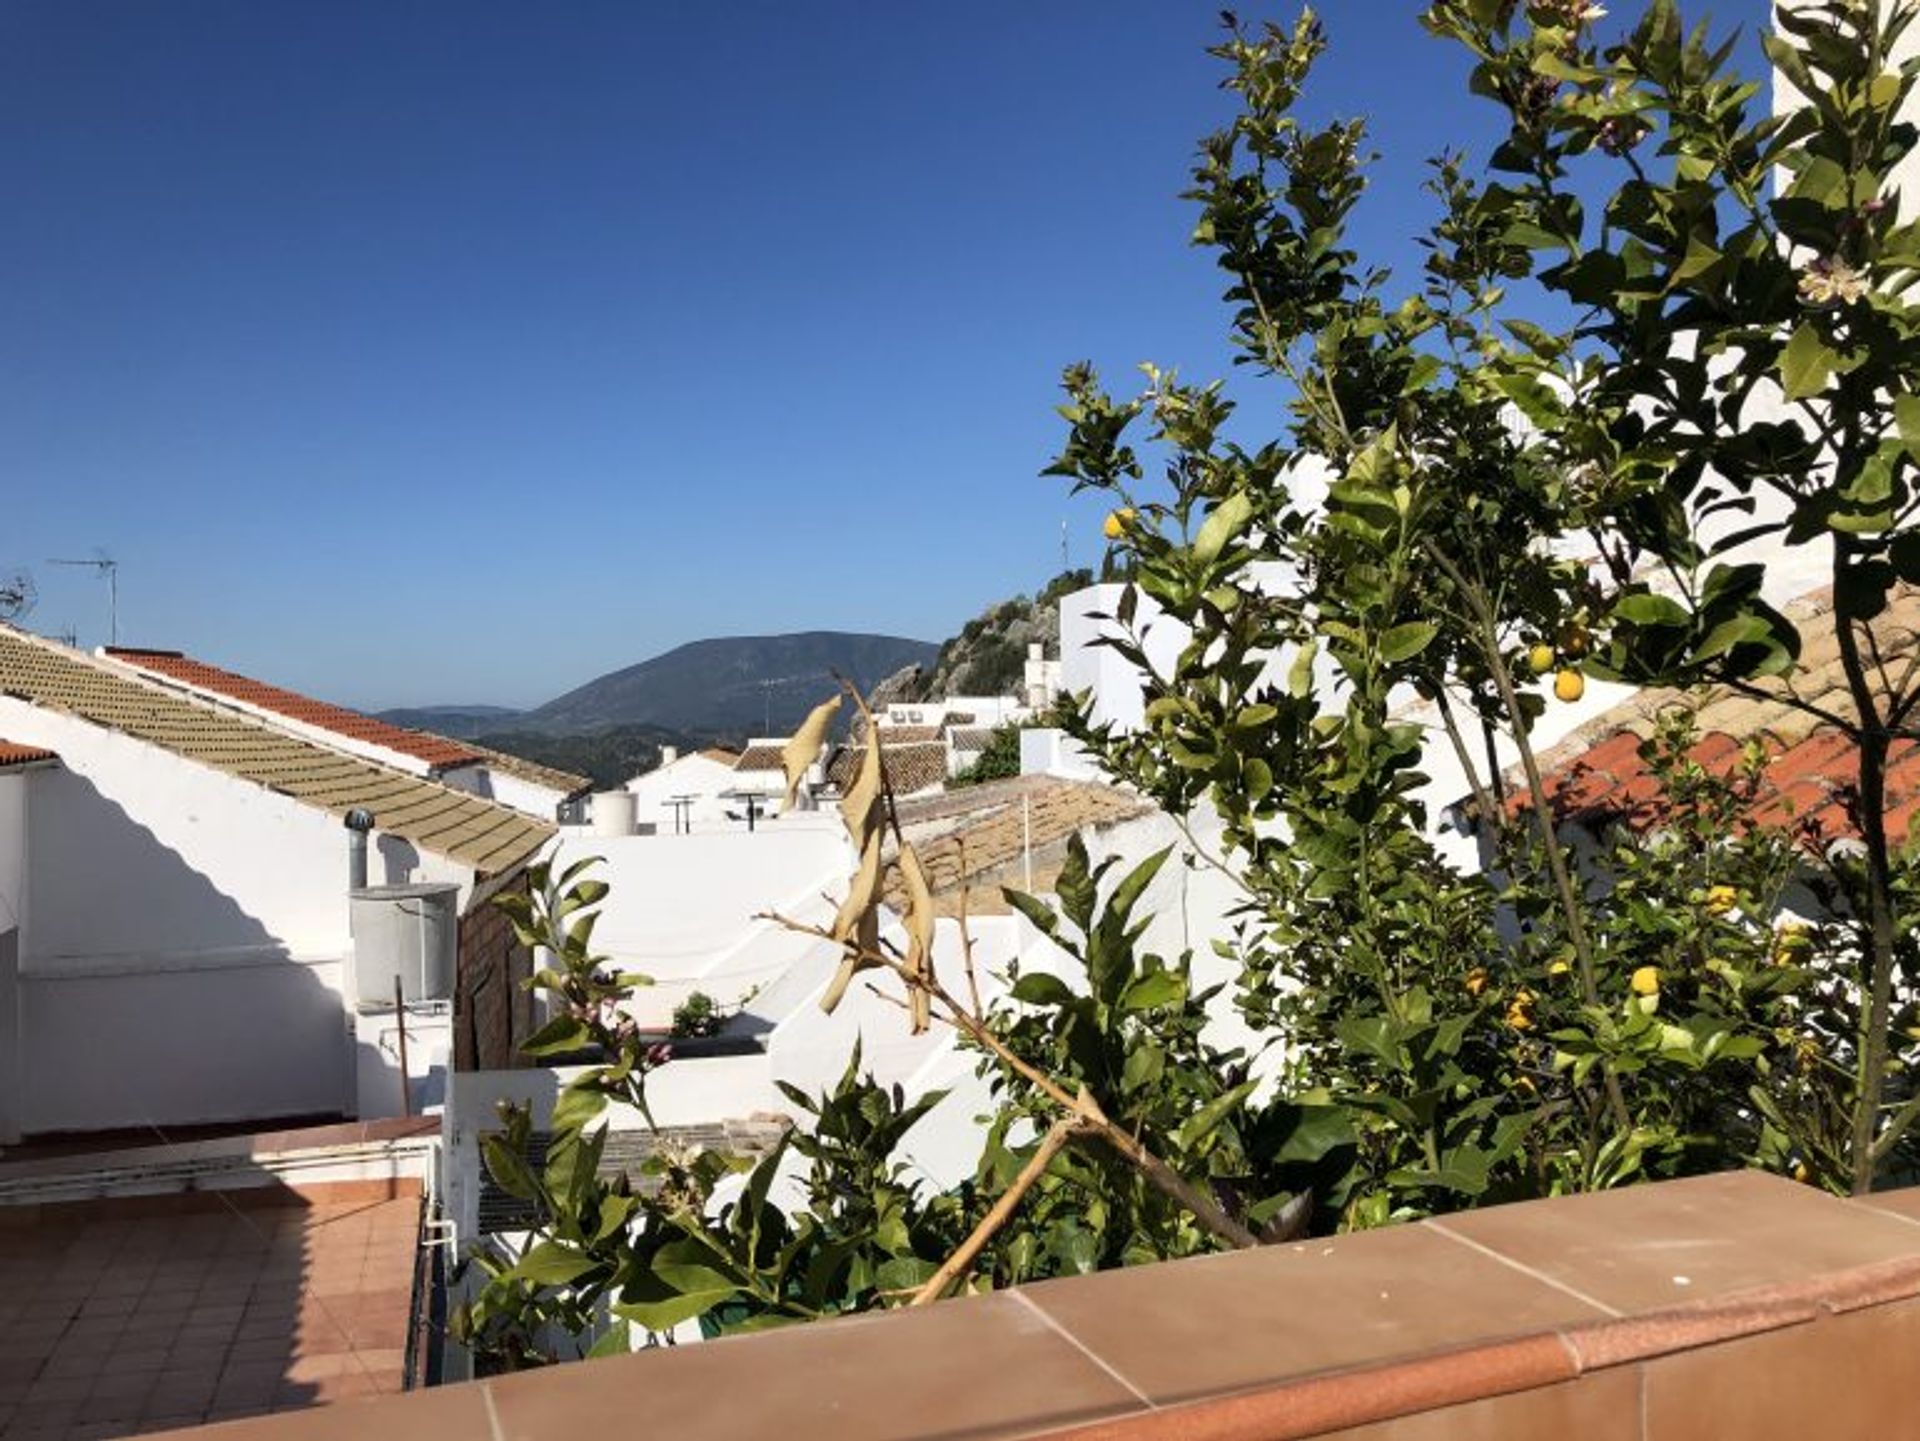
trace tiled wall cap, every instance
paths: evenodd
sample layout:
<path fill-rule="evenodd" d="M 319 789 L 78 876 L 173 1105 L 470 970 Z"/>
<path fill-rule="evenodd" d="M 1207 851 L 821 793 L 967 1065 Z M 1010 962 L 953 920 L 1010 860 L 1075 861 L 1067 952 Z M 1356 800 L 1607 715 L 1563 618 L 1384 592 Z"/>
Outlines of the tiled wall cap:
<path fill-rule="evenodd" d="M 705 1345 L 591 1362 L 300 1418 L 303 1430 L 263 1418 L 246 1436 L 278 1441 L 309 1435 L 435 1434 L 430 1419 L 465 1394 L 483 1399 L 496 1431 L 523 1441 L 562 1441 L 585 1415 L 608 1416 L 633 1403 L 699 1398 L 711 1434 L 751 1441 L 829 1433 L 848 1441 L 1047 1437 L 1051 1441 L 1289 1441 L 1441 1411 L 1420 1426 L 1448 1424 L 1445 1409 L 1589 1385 L 1618 1398 L 1617 1378 L 1728 1347 L 1819 1345 L 1837 1329 L 1912 1311 L 1920 1289 L 1920 1202 L 1897 1196 L 1848 1203 L 1757 1172 L 1707 1177 L 1487 1210 L 1430 1223 L 1062 1281 L 905 1312 L 873 1314 Z"/>

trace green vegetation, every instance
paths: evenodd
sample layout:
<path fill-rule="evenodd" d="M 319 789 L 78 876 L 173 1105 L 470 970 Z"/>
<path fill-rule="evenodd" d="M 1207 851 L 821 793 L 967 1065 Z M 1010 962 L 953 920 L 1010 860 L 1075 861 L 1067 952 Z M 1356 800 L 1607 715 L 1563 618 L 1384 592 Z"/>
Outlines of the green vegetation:
<path fill-rule="evenodd" d="M 710 742 L 687 734 L 651 726 L 621 726 L 595 733 L 576 735 L 554 735 L 522 731 L 480 736 L 479 744 L 544 765 L 590 778 L 598 789 L 619 787 L 638 774 L 658 766 L 663 745 L 693 750 Z"/>
<path fill-rule="evenodd" d="M 1020 775 L 1020 725 L 1008 724 L 996 728 L 976 762 L 948 781 L 948 789 L 968 786 L 992 780 L 1014 777 Z"/>
<path fill-rule="evenodd" d="M 651 1057 L 611 1009 L 623 984 L 587 952 L 596 883 L 562 877 L 514 919 L 566 963 L 538 980 L 561 1004 L 533 1053 L 600 1045 L 608 1060 L 564 1092 L 544 1174 L 488 1147 L 495 1177 L 546 1208 L 538 1245 L 489 1283 L 459 1326 L 511 1365 L 545 1358 L 530 1338 L 603 1300 L 630 1324 L 751 1328 L 1054 1275 L 1702 1171 L 1756 1165 L 1844 1194 L 1920 1169 L 1920 1026 L 1895 984 L 1920 972 L 1920 851 L 1884 826 L 1887 755 L 1920 715 L 1920 672 L 1876 626 L 1896 585 L 1919 583 L 1920 230 L 1890 206 L 1891 174 L 1917 143 L 1902 115 L 1915 75 L 1887 59 L 1913 10 L 1834 1 L 1781 11 L 1768 54 L 1807 105 L 1778 119 L 1671 2 L 1654 0 L 1617 44 L 1597 41 L 1588 0 L 1436 0 L 1427 27 L 1475 56 L 1474 84 L 1511 122 L 1493 154 L 1436 161 L 1425 271 L 1402 288 L 1353 249 L 1346 222 L 1363 189 L 1364 125 L 1295 114 L 1325 40 L 1317 20 L 1230 31 L 1216 50 L 1240 114 L 1202 147 L 1190 194 L 1225 276 L 1232 340 L 1253 377 L 1276 382 L 1284 432 L 1250 442 L 1225 391 L 1149 367 L 1140 393 L 1116 398 L 1085 365 L 1065 374 L 1067 441 L 1051 472 L 1112 498 L 1111 537 L 1134 577 L 1117 619 L 1129 628 L 1141 593 L 1190 629 L 1191 641 L 1151 684 L 1141 730 L 1069 723 L 1103 764 L 1207 839 L 1194 863 L 1219 867 L 1241 890 L 1231 930 L 1212 943 L 1237 972 L 1227 994 L 1195 990 L 1190 959 L 1143 952 L 1143 901 L 1166 853 L 1121 872 L 1074 847 L 1051 904 L 1008 896 L 1056 944 L 1055 967 L 1014 974 L 1011 1000 L 983 1010 L 964 979 L 934 974 L 932 897 L 869 759 L 841 809 L 861 865 L 831 926 L 807 927 L 842 954 L 829 1005 L 859 976 L 894 993 L 915 1032 L 941 1021 L 977 1052 L 996 1096 L 976 1172 L 948 1195 L 912 1186 L 892 1150 L 926 1107 L 848 1073 L 827 1097 L 801 1097 L 810 1207 L 789 1218 L 768 1203 L 775 1161 L 754 1168 L 741 1198 L 709 1213 L 721 1157 L 679 1166 L 656 1201 L 592 1179 L 593 1120 L 609 1102 L 642 1106 Z M 1723 685 L 1801 705 L 1858 760 L 1857 847 L 1810 846 L 1796 825 L 1752 822 L 1767 757 L 1757 740 L 1728 765 L 1700 765 L 1684 707 L 1666 716 L 1641 751 L 1658 785 L 1659 829 L 1578 856 L 1555 828 L 1532 737 L 1538 717 L 1591 675 L 1649 685 Z M 1835 607 L 1799 627 L 1761 599 L 1759 569 L 1713 536 L 1725 516 L 1830 561 Z M 1430 748 L 1464 768 L 1492 865 L 1463 871 L 1434 849 L 1422 796 Z M 1260 1055 L 1221 1052 L 1203 1040 L 1204 1017 L 1230 999 L 1262 1037 Z M 1838 648 L 1845 696 L 1806 698 L 1788 686 L 1813 644 Z M 884 940 L 878 918 L 883 848 L 898 857 L 905 944 Z M 1333 467 L 1325 505 L 1299 504 L 1289 482 L 1298 462 Z M 1573 309 L 1560 331 L 1514 306 L 1534 286 Z M 1549 542 L 1588 535 L 1604 563 L 1571 564 Z M 1518 782 L 1476 760 L 1499 743 L 1520 757 Z M 1429 704 L 1432 732 L 1405 719 L 1409 693 Z M 1145 668 L 1139 635 L 1114 643 Z"/>

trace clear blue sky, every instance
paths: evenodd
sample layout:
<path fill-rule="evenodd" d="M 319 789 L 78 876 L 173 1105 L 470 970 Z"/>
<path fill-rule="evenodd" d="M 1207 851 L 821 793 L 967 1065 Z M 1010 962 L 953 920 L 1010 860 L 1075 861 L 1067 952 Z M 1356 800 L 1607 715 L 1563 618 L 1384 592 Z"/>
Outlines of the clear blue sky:
<path fill-rule="evenodd" d="M 1196 140 L 1229 112 L 1203 48 L 1219 34 L 1215 5 L 1154 0 L 860 4 L 475 3 L 471 0 L 15 0 L 0 11 L 0 567 L 31 566 L 42 588 L 34 627 L 104 640 L 105 589 L 89 574 L 43 563 L 102 547 L 120 561 L 122 641 L 174 647 L 349 704 L 535 703 L 602 672 L 701 636 L 839 627 L 941 639 L 987 602 L 1039 585 L 1057 569 L 1063 520 L 1076 565 L 1097 555 L 1099 508 L 1037 474 L 1060 440 L 1055 384 L 1062 363 L 1090 357 L 1121 384 L 1147 358 L 1197 378 L 1225 372 L 1218 272 L 1185 242 L 1192 210 L 1178 199 Z M 1415 0 L 1327 0 L 1332 48 L 1315 84 L 1319 109 L 1370 115 L 1382 152 L 1359 241 L 1409 269 L 1428 207 L 1415 188 L 1430 152 L 1486 140 L 1491 108 L 1465 96 L 1459 56 L 1419 31 Z M 1727 0 L 1716 13 L 1751 28 L 1765 16 L 1762 0 Z"/>

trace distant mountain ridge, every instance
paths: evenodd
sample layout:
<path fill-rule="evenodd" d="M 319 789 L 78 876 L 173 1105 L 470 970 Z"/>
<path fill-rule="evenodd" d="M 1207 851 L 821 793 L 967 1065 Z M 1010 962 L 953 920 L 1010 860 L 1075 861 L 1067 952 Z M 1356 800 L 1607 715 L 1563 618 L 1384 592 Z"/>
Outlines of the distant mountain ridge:
<path fill-rule="evenodd" d="M 833 692 L 838 674 L 866 689 L 904 666 L 929 663 L 939 651 L 932 643 L 895 636 L 824 631 L 779 635 L 716 638 L 692 642 L 638 664 L 605 674 L 515 719 L 513 729 L 577 735 L 619 725 L 648 725 L 690 734 L 740 739 L 753 735 L 782 735 L 794 728 L 810 708 Z"/>
<path fill-rule="evenodd" d="M 475 740 L 490 731 L 503 729 L 521 713 L 512 708 L 475 704 L 428 707 L 397 708 L 376 713 L 377 718 L 404 728 L 427 731 L 456 739 Z"/>
<path fill-rule="evenodd" d="M 467 739 L 511 733 L 574 737 L 619 728 L 647 728 L 688 737 L 727 740 L 788 733 L 813 705 L 833 692 L 838 674 L 866 689 L 905 667 L 930 665 L 940 648 L 932 643 L 895 636 L 812 630 L 784 635 L 715 638 L 696 641 L 599 677 L 527 712 L 480 706 L 418 707 L 379 713 L 383 720 Z"/>

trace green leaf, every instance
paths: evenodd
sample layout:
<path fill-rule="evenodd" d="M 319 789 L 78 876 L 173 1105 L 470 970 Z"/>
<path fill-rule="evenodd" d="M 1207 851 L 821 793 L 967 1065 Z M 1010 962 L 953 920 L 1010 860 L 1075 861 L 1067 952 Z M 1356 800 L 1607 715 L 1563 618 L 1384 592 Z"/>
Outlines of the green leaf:
<path fill-rule="evenodd" d="M 1161 970 L 1149 972 L 1139 977 L 1127 986 L 1120 999 L 1120 1009 L 1134 1013 L 1178 1004 L 1186 994 L 1186 983 L 1175 972 Z"/>
<path fill-rule="evenodd" d="M 1009 904 L 1026 916 L 1044 935 L 1052 936 L 1058 928 L 1059 916 L 1051 905 L 1037 897 L 1008 887 L 1002 887 L 1002 894 Z"/>
<path fill-rule="evenodd" d="M 1210 563 L 1217 559 L 1226 546 L 1245 525 L 1252 513 L 1252 500 L 1245 491 L 1237 491 L 1218 503 L 1203 524 L 1193 543 L 1193 554 L 1201 563 Z"/>
<path fill-rule="evenodd" d="M 1019 977 L 1011 989 L 1012 999 L 1023 1003 L 1056 1008 L 1071 1004 L 1075 997 L 1073 991 L 1058 977 L 1044 972 L 1030 972 Z"/>
<path fill-rule="evenodd" d="M 1797 328 L 1781 354 L 1779 364 L 1785 398 L 1791 401 L 1816 395 L 1824 391 L 1835 371 L 1837 357 L 1812 324 L 1804 323 Z"/>
<path fill-rule="evenodd" d="M 595 1259 L 557 1241 L 545 1240 L 535 1245 L 509 1270 L 508 1275 L 542 1286 L 564 1286 L 595 1269 L 598 1263 Z"/>
<path fill-rule="evenodd" d="M 1438 626 L 1433 622 L 1415 621 L 1392 627 L 1382 634 L 1379 644 L 1381 658 L 1388 664 L 1396 664 L 1412 658 L 1425 650 L 1438 632 Z"/>
<path fill-rule="evenodd" d="M 1132 870 L 1115 888 L 1108 902 L 1108 910 L 1125 921 L 1131 914 L 1133 908 L 1171 854 L 1170 846 L 1151 854 Z"/>
<path fill-rule="evenodd" d="M 522 1044 L 521 1050 L 529 1056 L 544 1056 L 582 1050 L 591 1043 L 592 1034 L 587 1024 L 565 1013 L 556 1017 L 538 1030 Z"/>
<path fill-rule="evenodd" d="M 1250 1080 L 1242 1083 L 1212 1100 L 1198 1110 L 1181 1125 L 1175 1136 L 1177 1146 L 1183 1151 L 1190 1151 L 1210 1135 L 1234 1112 L 1242 1107 L 1258 1086 L 1258 1080 Z"/>

